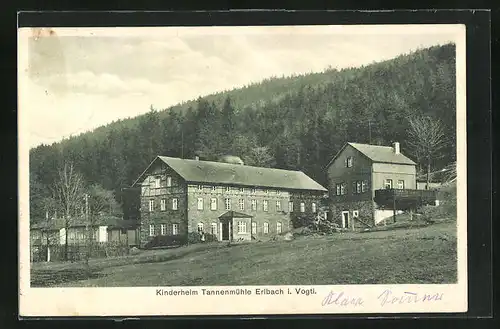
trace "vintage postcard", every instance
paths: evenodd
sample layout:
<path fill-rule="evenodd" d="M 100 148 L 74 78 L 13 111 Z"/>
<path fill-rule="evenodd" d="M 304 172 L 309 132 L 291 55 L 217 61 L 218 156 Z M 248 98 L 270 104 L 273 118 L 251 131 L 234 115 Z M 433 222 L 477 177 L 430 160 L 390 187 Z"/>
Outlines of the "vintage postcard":
<path fill-rule="evenodd" d="M 401 25 L 61 28 L 19 28 L 19 166 L 20 316 L 268 315 L 273 314 L 442 313 L 467 312 L 467 251 L 465 25 Z"/>

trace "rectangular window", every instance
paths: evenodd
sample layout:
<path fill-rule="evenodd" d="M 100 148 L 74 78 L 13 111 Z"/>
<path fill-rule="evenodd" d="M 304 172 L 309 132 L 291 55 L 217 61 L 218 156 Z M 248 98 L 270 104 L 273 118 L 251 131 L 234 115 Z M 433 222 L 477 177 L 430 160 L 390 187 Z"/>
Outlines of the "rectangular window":
<path fill-rule="evenodd" d="M 317 212 L 316 204 L 314 201 L 312 204 L 312 212 L 315 213 Z"/>
<path fill-rule="evenodd" d="M 341 184 L 337 183 L 336 186 L 336 195 L 341 195 Z"/>
<path fill-rule="evenodd" d="M 165 199 L 161 199 L 161 204 L 160 202 L 161 210 L 161 211 L 165 211 L 166 209 L 166 201 Z"/>
<path fill-rule="evenodd" d="M 392 189 L 392 179 L 387 179 L 386 178 L 385 183 L 384 185 L 386 189 Z"/>
<path fill-rule="evenodd" d="M 155 228 L 153 224 L 150 224 L 149 227 L 149 234 L 150 236 L 154 236 L 155 234 Z"/>
<path fill-rule="evenodd" d="M 363 180 L 362 183 L 362 193 L 366 192 L 368 188 L 368 182 L 367 180 Z"/>
<path fill-rule="evenodd" d="M 276 190 L 276 194 L 279 195 L 281 194 L 281 191 L 280 190 Z"/>
<path fill-rule="evenodd" d="M 226 192 L 230 192 L 231 191 L 231 187 L 230 186 L 226 186 L 225 189 Z"/>
<path fill-rule="evenodd" d="M 252 194 L 255 194 L 256 193 L 256 189 L 254 188 L 252 188 L 251 191 Z"/>
<path fill-rule="evenodd" d="M 239 221 L 237 226 L 238 228 L 238 233 L 241 234 L 247 233 L 247 223 L 242 221 Z"/>
<path fill-rule="evenodd" d="M 265 222 L 263 228 L 263 232 L 264 234 L 268 234 L 269 232 L 269 223 Z"/>
<path fill-rule="evenodd" d="M 300 212 L 305 212 L 305 204 L 306 203 L 302 202 L 300 204 Z"/>
<path fill-rule="evenodd" d="M 217 223 L 211 223 L 211 233 L 212 235 L 216 235 L 217 233 Z"/>
<path fill-rule="evenodd" d="M 244 199 L 239 199 L 239 208 L 240 210 L 244 210 L 245 206 L 244 208 L 245 203 L 244 205 Z"/>
<path fill-rule="evenodd" d="M 293 212 L 294 210 L 294 205 L 292 201 L 290 201 L 289 204 L 289 212 Z"/>
<path fill-rule="evenodd" d="M 244 193 L 244 188 L 242 187 L 240 187 L 239 190 L 240 193 Z"/>
<path fill-rule="evenodd" d="M 269 193 L 269 189 L 265 189 L 265 193 L 268 194 Z"/>
<path fill-rule="evenodd" d="M 356 191 L 357 193 L 361 193 L 362 189 L 362 182 L 360 181 L 356 181 Z"/>
<path fill-rule="evenodd" d="M 279 201 L 276 201 L 276 210 L 277 212 L 281 211 L 281 201 L 277 200 Z"/>
<path fill-rule="evenodd" d="M 252 201 L 251 199 L 251 209 L 254 211 L 258 210 L 257 209 L 257 200 L 253 199 Z"/>
<path fill-rule="evenodd" d="M 212 186 L 211 188 L 212 192 L 216 192 L 217 191 L 217 187 L 216 186 Z"/>
<path fill-rule="evenodd" d="M 166 224 L 161 224 L 160 228 L 161 230 L 161 235 L 166 235 Z"/>
<path fill-rule="evenodd" d="M 203 189 L 203 185 L 197 185 L 197 189 L 198 191 L 202 191 Z"/>
<path fill-rule="evenodd" d="M 226 198 L 225 201 L 225 210 L 231 210 L 231 202 L 230 198 Z"/>
<path fill-rule="evenodd" d="M 172 185 L 172 178 L 169 176 L 167 176 L 166 181 L 166 185 L 167 187 L 171 187 Z"/>
<path fill-rule="evenodd" d="M 203 232 L 204 226 L 205 225 L 201 222 L 197 224 L 197 228 L 198 232 Z"/>
<path fill-rule="evenodd" d="M 341 195 L 343 195 L 347 194 L 347 192 L 346 183 L 341 183 L 340 189 L 341 191 Z"/>
<path fill-rule="evenodd" d="M 172 225 L 172 234 L 174 235 L 178 235 L 178 225 L 179 224 L 175 223 L 173 224 Z"/>
<path fill-rule="evenodd" d="M 359 216 L 359 211 L 358 210 L 354 210 L 353 213 L 353 218 L 358 218 Z"/>
<path fill-rule="evenodd" d="M 154 211 L 154 200 L 149 200 L 149 211 L 152 212 Z"/>
<path fill-rule="evenodd" d="M 197 201 L 197 209 L 199 210 L 203 210 L 203 198 L 198 198 Z"/>
<path fill-rule="evenodd" d="M 211 210 L 217 210 L 217 198 L 211 198 Z"/>
<path fill-rule="evenodd" d="M 263 200 L 263 211 L 268 211 L 268 200 Z"/>
<path fill-rule="evenodd" d="M 158 177 L 155 177 L 154 183 L 154 187 L 156 188 L 160 188 L 161 184 L 161 177 L 157 176 Z"/>
<path fill-rule="evenodd" d="M 353 158 L 350 156 L 346 158 L 346 167 L 348 167 L 348 168 L 352 167 L 353 163 Z"/>
<path fill-rule="evenodd" d="M 256 222 L 252 222 L 252 234 L 257 234 L 257 224 Z"/>
<path fill-rule="evenodd" d="M 173 198 L 172 201 L 172 209 L 174 210 L 178 210 L 178 200 L 177 198 Z"/>
<path fill-rule="evenodd" d="M 355 194 L 357 193 L 356 185 L 356 181 L 352 181 L 352 193 Z"/>
<path fill-rule="evenodd" d="M 404 189 L 404 180 L 398 180 L 398 189 Z"/>
<path fill-rule="evenodd" d="M 282 224 L 281 222 L 277 222 L 277 228 L 276 226 L 277 234 L 281 234 L 282 232 Z"/>

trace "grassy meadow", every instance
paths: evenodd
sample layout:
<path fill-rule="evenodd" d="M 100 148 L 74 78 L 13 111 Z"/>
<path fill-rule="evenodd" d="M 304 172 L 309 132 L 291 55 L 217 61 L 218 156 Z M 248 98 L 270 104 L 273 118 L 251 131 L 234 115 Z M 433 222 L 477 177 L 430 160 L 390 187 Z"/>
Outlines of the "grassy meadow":
<path fill-rule="evenodd" d="M 457 276 L 456 221 L 445 221 L 428 225 L 417 225 L 407 226 L 397 223 L 384 229 L 371 232 L 350 232 L 327 235 L 298 236 L 293 241 L 273 241 L 228 245 L 219 243 L 199 244 L 169 249 L 142 251 L 138 254 L 124 257 L 91 260 L 89 269 L 80 263 L 32 263 L 31 282 L 33 287 L 105 287 L 231 285 L 279 285 L 364 284 L 439 284 L 456 282 Z"/>

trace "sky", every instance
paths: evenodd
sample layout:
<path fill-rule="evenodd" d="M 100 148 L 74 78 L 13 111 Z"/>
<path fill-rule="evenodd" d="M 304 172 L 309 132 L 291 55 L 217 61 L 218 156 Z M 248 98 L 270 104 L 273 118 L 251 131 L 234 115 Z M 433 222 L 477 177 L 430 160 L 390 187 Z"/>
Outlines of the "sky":
<path fill-rule="evenodd" d="M 355 67 L 393 58 L 418 49 L 455 41 L 457 29 L 433 26 L 416 28 L 409 26 L 386 27 L 380 26 L 330 26 L 296 27 L 267 27 L 121 28 L 86 29 L 25 29 L 19 36 L 20 75 L 20 110 L 27 121 L 20 130 L 26 137 L 30 147 L 56 142 L 122 118 L 133 117 L 147 112 L 151 106 L 161 109 L 205 95 L 246 85 L 269 77 L 322 71 L 328 67 L 339 68 Z"/>

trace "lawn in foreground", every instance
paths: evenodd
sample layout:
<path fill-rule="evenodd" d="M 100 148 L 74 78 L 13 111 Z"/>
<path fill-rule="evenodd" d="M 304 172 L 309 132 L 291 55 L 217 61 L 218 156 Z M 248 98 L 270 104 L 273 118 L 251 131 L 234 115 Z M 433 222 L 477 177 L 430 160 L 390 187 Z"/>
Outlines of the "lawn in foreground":
<path fill-rule="evenodd" d="M 239 285 L 249 285 L 364 284 L 378 284 L 455 283 L 457 278 L 456 259 L 456 222 L 448 222 L 420 228 L 379 232 L 334 234 L 330 236 L 300 237 L 293 241 L 263 242 L 228 247 L 222 244 L 201 245 L 152 252 L 152 256 L 145 254 L 135 258 L 115 260 L 93 264 L 94 278 L 57 284 L 57 286 L 130 286 Z M 46 264 L 34 269 L 31 274 L 37 276 L 37 271 L 49 270 L 49 275 L 53 275 L 64 268 L 79 265 L 56 265 Z"/>

